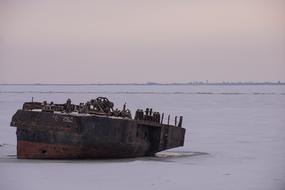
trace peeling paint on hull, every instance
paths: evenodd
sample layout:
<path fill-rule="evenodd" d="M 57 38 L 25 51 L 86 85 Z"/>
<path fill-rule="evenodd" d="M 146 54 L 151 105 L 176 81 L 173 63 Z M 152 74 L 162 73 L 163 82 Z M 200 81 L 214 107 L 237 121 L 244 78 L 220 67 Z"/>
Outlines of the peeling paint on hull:
<path fill-rule="evenodd" d="M 143 154 L 136 153 L 130 154 L 124 154 L 124 151 L 120 151 L 120 149 L 128 150 L 132 147 L 120 147 L 114 151 L 114 147 L 110 147 L 109 149 L 99 147 L 97 148 L 86 148 L 74 145 L 49 144 L 45 143 L 41 143 L 25 141 L 17 141 L 17 158 L 22 159 L 81 159 L 104 158 L 110 158 L 114 157 L 119 158 L 132 157 L 143 156 Z"/>

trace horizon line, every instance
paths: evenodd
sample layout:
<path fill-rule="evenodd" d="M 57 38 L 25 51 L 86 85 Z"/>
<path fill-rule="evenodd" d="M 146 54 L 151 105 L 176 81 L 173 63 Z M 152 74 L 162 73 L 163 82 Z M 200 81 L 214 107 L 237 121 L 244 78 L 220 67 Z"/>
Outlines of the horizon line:
<path fill-rule="evenodd" d="M 195 81 L 191 82 L 168 82 L 164 83 L 156 82 L 134 83 L 136 82 L 122 83 L 0 83 L 0 85 L 150 85 L 148 86 L 153 85 L 285 85 L 285 82 L 281 81 L 275 81 L 253 82 L 255 81 L 239 82 L 226 81 L 218 82 L 198 81 Z"/>

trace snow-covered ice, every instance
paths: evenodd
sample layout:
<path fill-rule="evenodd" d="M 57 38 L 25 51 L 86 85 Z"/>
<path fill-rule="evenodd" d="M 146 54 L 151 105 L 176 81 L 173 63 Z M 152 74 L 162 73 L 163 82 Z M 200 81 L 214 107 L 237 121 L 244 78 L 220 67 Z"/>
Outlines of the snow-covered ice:
<path fill-rule="evenodd" d="M 181 190 L 198 189 L 225 190 L 285 190 L 285 86 L 253 86 L 134 86 L 128 85 L 119 86 L 89 85 L 77 86 L 49 85 L 45 86 L 39 85 L 0 85 L 0 190 L 11 190 L 66 189 L 70 190 L 75 189 L 159 189 L 170 190 L 177 189 Z M 35 101 L 47 100 L 60 103 L 69 98 L 78 103 L 99 96 L 106 96 L 118 106 L 122 106 L 126 101 L 129 108 L 134 112 L 136 108 L 151 107 L 155 110 L 174 115 L 184 115 L 183 126 L 187 129 L 184 147 L 160 153 L 157 157 L 149 158 L 102 160 L 20 160 L 16 159 L 16 141 L 15 128 L 9 127 L 12 115 L 26 101 L 30 101 L 33 96 Z"/>

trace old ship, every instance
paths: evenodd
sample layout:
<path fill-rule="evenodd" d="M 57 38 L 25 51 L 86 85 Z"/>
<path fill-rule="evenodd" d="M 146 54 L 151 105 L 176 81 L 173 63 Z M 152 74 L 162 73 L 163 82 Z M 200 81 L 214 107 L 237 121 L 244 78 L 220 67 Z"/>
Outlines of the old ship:
<path fill-rule="evenodd" d="M 22 108 L 17 111 L 12 117 L 11 126 L 17 127 L 17 157 L 21 159 L 78 159 L 83 158 L 87 159 L 98 158 L 121 158 L 145 156 L 154 156 L 157 152 L 181 146 L 183 146 L 184 142 L 185 130 L 182 126 L 182 116 L 176 117 L 173 125 L 169 125 L 169 115 L 166 124 L 163 123 L 164 114 L 158 112 L 154 112 L 149 107 L 144 111 L 138 108 L 133 119 L 130 111 L 124 105 L 122 110 L 114 109 L 114 104 L 105 97 L 99 97 L 78 105 L 72 104 L 69 98 L 65 104 L 59 104 L 43 102 L 25 102 Z"/>

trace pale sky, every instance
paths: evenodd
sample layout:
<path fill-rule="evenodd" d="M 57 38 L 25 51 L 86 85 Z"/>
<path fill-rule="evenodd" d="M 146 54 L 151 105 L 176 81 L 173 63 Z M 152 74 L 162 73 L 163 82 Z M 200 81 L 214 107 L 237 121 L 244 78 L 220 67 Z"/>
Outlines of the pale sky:
<path fill-rule="evenodd" d="M 75 1 L 69 0 L 0 0 L 0 83 L 89 83 L 166 82 L 210 81 L 214 82 L 227 81 L 285 81 L 285 0 L 279 0 L 136 0 L 88 0 Z"/>

